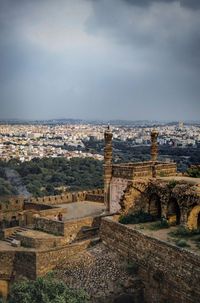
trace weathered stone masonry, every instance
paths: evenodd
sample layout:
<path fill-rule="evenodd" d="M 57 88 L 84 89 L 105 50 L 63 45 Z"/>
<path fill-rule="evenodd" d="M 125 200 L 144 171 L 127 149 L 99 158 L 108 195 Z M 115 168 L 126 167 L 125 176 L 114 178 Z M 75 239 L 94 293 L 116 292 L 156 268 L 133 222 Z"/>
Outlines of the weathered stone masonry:
<path fill-rule="evenodd" d="M 139 269 L 139 275 L 145 286 L 145 298 L 147 302 L 156 303 L 172 302 L 175 303 L 198 303 L 200 296 L 200 257 L 197 255 L 184 249 L 179 248 L 171 244 L 165 242 L 145 235 L 141 232 L 132 228 L 113 221 L 109 218 L 103 218 L 101 226 L 101 238 L 104 244 L 111 249 L 118 252 L 122 256 L 130 261 L 138 263 Z"/>

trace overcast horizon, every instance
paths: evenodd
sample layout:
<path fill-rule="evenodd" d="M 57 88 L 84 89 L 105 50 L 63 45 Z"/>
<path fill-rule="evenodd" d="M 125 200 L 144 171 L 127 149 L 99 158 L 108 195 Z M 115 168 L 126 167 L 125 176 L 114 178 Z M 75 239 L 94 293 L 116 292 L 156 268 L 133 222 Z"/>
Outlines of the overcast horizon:
<path fill-rule="evenodd" d="M 200 1 L 195 0 L 58 0 L 0 0 L 0 119 L 24 119 L 30 120 L 63 119 L 103 120 L 118 120 L 195 121 L 199 121 L 200 111 Z"/>

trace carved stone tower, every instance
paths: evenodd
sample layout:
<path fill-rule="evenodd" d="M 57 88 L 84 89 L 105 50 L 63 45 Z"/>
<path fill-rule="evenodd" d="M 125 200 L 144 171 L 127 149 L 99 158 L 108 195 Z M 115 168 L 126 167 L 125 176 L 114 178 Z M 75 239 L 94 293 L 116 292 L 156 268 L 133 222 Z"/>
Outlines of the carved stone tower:
<path fill-rule="evenodd" d="M 158 132 L 156 130 L 152 130 L 151 135 L 151 161 L 156 162 L 158 157 L 158 146 L 157 142 Z"/>
<path fill-rule="evenodd" d="M 104 201 L 106 209 L 106 211 L 109 211 L 110 209 L 110 184 L 112 176 L 112 139 L 113 135 L 111 131 L 109 125 L 108 128 L 105 132 L 104 135 L 105 142 L 104 155 Z"/>

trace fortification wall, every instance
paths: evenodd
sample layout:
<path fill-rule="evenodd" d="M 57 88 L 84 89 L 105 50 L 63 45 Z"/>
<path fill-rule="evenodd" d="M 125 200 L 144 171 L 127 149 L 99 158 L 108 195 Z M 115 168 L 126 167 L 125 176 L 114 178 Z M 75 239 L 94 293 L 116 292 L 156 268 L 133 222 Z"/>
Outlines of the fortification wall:
<path fill-rule="evenodd" d="M 22 220 L 21 215 L 24 210 L 28 210 L 43 211 L 43 215 L 45 216 L 45 211 L 47 216 L 55 214 L 55 211 L 51 211 L 52 207 L 50 206 L 55 206 L 61 204 L 85 201 L 104 202 L 104 189 L 95 189 L 90 191 L 72 192 L 55 196 L 48 196 L 39 198 L 35 198 L 25 199 L 21 196 L 4 197 L 0 197 L 0 228 L 3 220 L 7 220 L 6 225 L 8 227 L 11 220 L 14 215 L 17 220 Z"/>
<path fill-rule="evenodd" d="M 53 196 L 49 196 L 38 198 L 31 198 L 30 201 L 31 203 L 40 204 L 54 205 L 61 204 L 76 202 L 78 202 L 86 200 L 89 198 L 91 201 L 91 197 L 95 197 L 93 198 L 96 199 L 96 196 L 103 196 L 103 189 L 97 189 L 89 191 L 71 192 L 64 194 Z"/>
<path fill-rule="evenodd" d="M 179 303 L 197 303 L 200 297 L 200 258 L 199 256 L 184 249 L 179 248 L 173 245 L 145 235 L 141 232 L 113 221 L 109 217 L 102 220 L 100 235 L 103 242 L 111 249 L 118 252 L 118 253 L 131 262 L 138 264 L 139 268 L 139 275 L 145 286 L 145 297 L 147 302 L 156 303 L 168 302 Z"/>
<path fill-rule="evenodd" d="M 81 201 L 85 200 L 86 194 L 86 192 L 77 192 L 73 193 L 69 193 L 60 195 L 41 197 L 36 198 L 32 198 L 31 197 L 30 202 L 36 204 L 41 204 L 54 205 L 68 203 Z"/>

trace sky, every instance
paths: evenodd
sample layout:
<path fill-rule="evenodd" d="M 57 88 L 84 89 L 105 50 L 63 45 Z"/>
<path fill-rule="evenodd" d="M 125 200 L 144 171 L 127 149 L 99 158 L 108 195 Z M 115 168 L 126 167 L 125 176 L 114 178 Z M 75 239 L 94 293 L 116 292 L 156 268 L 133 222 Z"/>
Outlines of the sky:
<path fill-rule="evenodd" d="M 200 0 L 194 0 L 46 0 L 0 0 L 0 119 L 42 119 L 65 118 L 95 119 L 106 120 L 111 119 L 134 120 L 200 120 Z"/>

